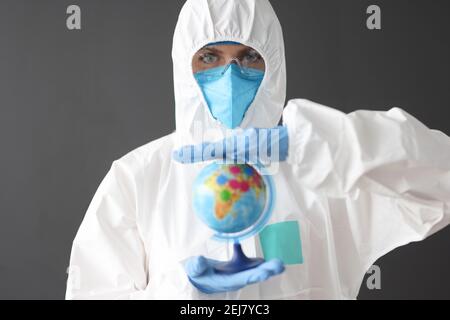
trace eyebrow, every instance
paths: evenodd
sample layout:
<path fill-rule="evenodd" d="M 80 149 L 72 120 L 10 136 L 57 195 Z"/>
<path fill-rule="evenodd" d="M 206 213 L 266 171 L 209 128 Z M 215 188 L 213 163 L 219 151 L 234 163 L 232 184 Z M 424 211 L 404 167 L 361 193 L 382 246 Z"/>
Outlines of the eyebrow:
<path fill-rule="evenodd" d="M 222 51 L 216 47 L 206 47 L 206 46 L 201 49 L 202 50 L 208 50 L 220 54 L 224 52 Z M 241 49 L 238 51 L 238 54 L 240 54 L 244 52 L 247 52 L 254 49 L 250 47 L 246 47 Z"/>

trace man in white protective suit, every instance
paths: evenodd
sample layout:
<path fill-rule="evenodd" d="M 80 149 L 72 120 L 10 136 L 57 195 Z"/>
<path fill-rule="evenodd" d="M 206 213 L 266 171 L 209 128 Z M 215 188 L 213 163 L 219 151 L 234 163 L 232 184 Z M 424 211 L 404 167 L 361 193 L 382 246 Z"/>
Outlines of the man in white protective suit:
<path fill-rule="evenodd" d="M 366 270 L 379 258 L 398 247 L 424 239 L 447 226 L 450 221 L 450 138 L 440 131 L 430 129 L 402 109 L 396 108 L 383 112 L 359 111 L 348 114 L 307 100 L 295 99 L 286 103 L 286 70 L 284 44 L 281 26 L 268 0 L 187 0 L 181 12 L 175 32 L 172 53 L 173 58 L 176 106 L 176 132 L 133 151 L 115 162 L 97 190 L 73 243 L 66 299 L 356 299 Z M 272 150 L 269 161 L 278 167 L 272 174 L 277 196 L 272 216 L 264 231 L 241 242 L 246 255 L 266 258 L 267 262 L 250 270 L 226 275 L 214 273 L 214 261 L 230 261 L 233 243 L 215 242 L 210 236 L 214 233 L 196 217 L 191 205 L 192 186 L 197 176 L 210 160 L 234 157 L 259 149 L 262 144 L 246 144 L 244 151 L 234 148 L 225 153 L 215 152 L 205 154 L 205 147 L 219 145 L 228 139 L 256 135 Z"/>

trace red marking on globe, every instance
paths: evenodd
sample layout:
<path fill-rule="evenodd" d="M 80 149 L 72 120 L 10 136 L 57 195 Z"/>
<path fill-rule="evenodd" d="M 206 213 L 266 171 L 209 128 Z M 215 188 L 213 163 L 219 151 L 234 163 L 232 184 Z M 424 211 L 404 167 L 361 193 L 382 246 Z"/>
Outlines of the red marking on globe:
<path fill-rule="evenodd" d="M 250 188 L 250 185 L 246 182 L 242 182 L 240 188 L 242 192 L 248 192 Z"/>
<path fill-rule="evenodd" d="M 235 180 L 231 180 L 229 183 L 230 187 L 234 190 L 238 190 L 241 189 L 241 183 L 239 181 Z"/>
<path fill-rule="evenodd" d="M 241 168 L 237 166 L 232 166 L 231 168 L 230 166 L 230 171 L 233 175 L 237 175 L 241 174 Z"/>
<path fill-rule="evenodd" d="M 252 177 L 253 182 L 253 184 L 254 182 L 257 187 L 261 187 L 261 178 L 258 176 L 256 175 Z"/>

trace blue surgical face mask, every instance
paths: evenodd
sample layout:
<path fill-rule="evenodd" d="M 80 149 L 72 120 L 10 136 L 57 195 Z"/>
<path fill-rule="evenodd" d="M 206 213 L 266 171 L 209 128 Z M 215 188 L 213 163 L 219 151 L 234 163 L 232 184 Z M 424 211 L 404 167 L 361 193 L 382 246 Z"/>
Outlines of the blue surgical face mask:
<path fill-rule="evenodd" d="M 213 117 L 231 130 L 240 126 L 250 106 L 253 102 L 264 77 L 265 72 L 257 69 L 247 68 L 243 70 L 236 64 L 233 63 L 226 66 L 223 66 L 199 72 L 194 75 L 201 89 Z"/>

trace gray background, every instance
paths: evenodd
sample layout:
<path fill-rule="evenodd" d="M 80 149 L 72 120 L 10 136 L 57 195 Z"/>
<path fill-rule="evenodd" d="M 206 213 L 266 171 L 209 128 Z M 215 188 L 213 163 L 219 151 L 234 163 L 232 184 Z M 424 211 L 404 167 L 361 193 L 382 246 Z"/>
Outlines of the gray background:
<path fill-rule="evenodd" d="M 113 161 L 137 147 L 174 131 L 174 110 L 172 81 L 171 48 L 172 35 L 182 1 L 108 0 L 47 1 L 0 0 L 0 214 L 0 298 L 15 299 L 63 299 L 65 290 L 66 272 L 72 241 L 94 192 Z M 358 109 L 386 110 L 392 107 L 403 107 L 430 127 L 450 134 L 449 98 L 450 52 L 449 1 L 381 0 L 371 2 L 363 0 L 275 0 L 273 4 L 284 27 L 288 67 L 288 98 L 307 98 L 349 112 Z M 369 291 L 363 286 L 360 299 L 450 298 L 450 228 L 423 242 L 396 250 L 376 263 L 382 268 L 382 291 Z M 383 31 L 369 31 L 365 26 L 365 9 L 374 2 L 383 9 Z M 69 4 L 79 4 L 82 10 L 82 31 L 67 31 L 65 10 Z"/>

